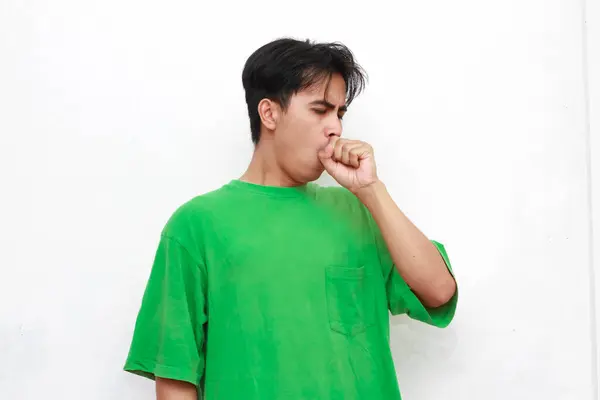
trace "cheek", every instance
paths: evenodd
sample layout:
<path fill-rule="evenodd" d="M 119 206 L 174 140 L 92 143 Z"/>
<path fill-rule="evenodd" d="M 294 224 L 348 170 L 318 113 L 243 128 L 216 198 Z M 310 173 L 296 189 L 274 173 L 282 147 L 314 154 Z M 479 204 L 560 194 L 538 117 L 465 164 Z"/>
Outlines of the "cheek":
<path fill-rule="evenodd" d="M 296 116 L 295 123 L 297 129 L 301 130 L 307 134 L 311 136 L 318 132 L 322 132 L 324 129 L 324 120 L 323 116 L 321 116 L 311 111 Z"/>
<path fill-rule="evenodd" d="M 309 113 L 297 114 L 293 116 L 288 116 L 281 126 L 280 149 L 285 151 L 290 156 L 308 161 L 314 158 L 318 159 L 317 154 L 318 150 L 325 146 L 328 142 L 324 132 L 324 128 L 321 123 L 321 119 Z"/>

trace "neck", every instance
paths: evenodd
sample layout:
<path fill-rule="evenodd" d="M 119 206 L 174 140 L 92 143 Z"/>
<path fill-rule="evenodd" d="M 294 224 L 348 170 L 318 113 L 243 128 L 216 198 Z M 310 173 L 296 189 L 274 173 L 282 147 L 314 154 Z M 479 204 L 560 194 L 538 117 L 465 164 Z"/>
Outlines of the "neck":
<path fill-rule="evenodd" d="M 272 140 L 265 138 L 261 138 L 259 142 L 256 146 L 251 160 L 247 169 L 240 179 L 242 181 L 268 186 L 273 186 L 290 187 L 302 184 L 301 182 L 297 182 L 286 173 L 279 163 L 276 157 Z"/>

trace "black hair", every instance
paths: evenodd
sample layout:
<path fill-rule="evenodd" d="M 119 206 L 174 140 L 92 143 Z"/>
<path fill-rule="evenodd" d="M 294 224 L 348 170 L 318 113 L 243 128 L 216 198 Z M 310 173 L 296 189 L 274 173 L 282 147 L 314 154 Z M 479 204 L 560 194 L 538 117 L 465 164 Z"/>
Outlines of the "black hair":
<path fill-rule="evenodd" d="M 346 86 L 346 101 L 348 106 L 364 88 L 367 77 L 363 69 L 356 61 L 351 51 L 344 45 L 338 42 L 330 43 L 312 43 L 308 40 L 302 41 L 290 38 L 281 38 L 266 44 L 259 48 L 247 59 L 242 74 L 242 79 L 250 122 L 252 142 L 256 145 L 260 138 L 261 121 L 258 111 L 258 104 L 262 99 L 267 98 L 278 102 L 283 109 L 287 108 L 292 95 L 319 82 L 335 73 L 339 73 L 344 79 Z"/>

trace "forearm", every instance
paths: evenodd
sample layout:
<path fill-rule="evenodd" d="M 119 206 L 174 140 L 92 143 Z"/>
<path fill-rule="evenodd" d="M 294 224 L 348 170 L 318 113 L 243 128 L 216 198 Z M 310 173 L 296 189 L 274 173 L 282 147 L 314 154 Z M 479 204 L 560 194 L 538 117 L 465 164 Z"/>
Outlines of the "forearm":
<path fill-rule="evenodd" d="M 437 307 L 446 303 L 453 295 L 456 289 L 456 284 L 445 263 L 434 244 L 408 219 L 395 203 L 382 182 L 378 182 L 356 193 L 361 202 L 368 208 L 379 228 L 393 260 L 401 276 L 426 306 L 431 307 Z"/>
<path fill-rule="evenodd" d="M 187 382 L 186 382 L 156 377 L 156 390 L 157 400 L 197 400 L 197 391 L 195 386 Z"/>

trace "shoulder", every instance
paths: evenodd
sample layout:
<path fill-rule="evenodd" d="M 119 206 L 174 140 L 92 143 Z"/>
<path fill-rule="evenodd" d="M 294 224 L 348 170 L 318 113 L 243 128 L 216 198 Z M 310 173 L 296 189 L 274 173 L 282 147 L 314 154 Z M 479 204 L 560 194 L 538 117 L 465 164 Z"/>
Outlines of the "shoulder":
<path fill-rule="evenodd" d="M 211 222 L 211 216 L 220 209 L 228 206 L 224 204 L 224 200 L 228 197 L 224 187 L 219 188 L 196 196 L 183 202 L 170 213 L 160 235 L 173 239 L 186 246 L 198 240 L 200 233 L 210 228 Z"/>
<path fill-rule="evenodd" d="M 332 203 L 338 206 L 347 207 L 353 209 L 359 209 L 364 207 L 358 198 L 346 188 L 339 186 L 321 186 L 314 184 L 315 197 L 319 201 Z"/>
<path fill-rule="evenodd" d="M 317 201 L 332 207 L 336 210 L 345 214 L 348 218 L 352 218 L 358 222 L 369 224 L 370 214 L 369 210 L 364 205 L 354 194 L 344 187 L 336 186 L 325 187 L 323 186 L 317 186 L 315 190 Z"/>

